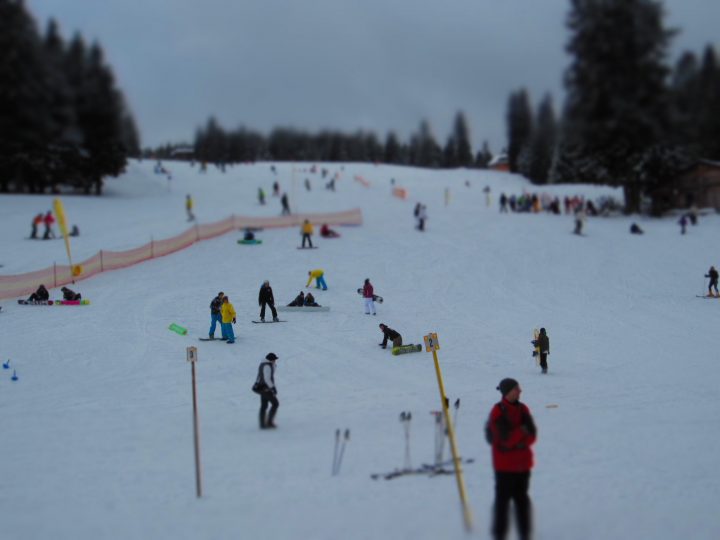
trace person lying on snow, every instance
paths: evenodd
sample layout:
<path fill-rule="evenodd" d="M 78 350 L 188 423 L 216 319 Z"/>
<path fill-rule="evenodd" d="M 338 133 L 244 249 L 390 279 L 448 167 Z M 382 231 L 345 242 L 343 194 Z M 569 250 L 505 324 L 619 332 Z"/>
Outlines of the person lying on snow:
<path fill-rule="evenodd" d="M 304 305 L 307 307 L 321 307 L 315 300 L 314 296 L 310 293 L 307 293 L 307 295 L 305 295 L 305 301 Z"/>
<path fill-rule="evenodd" d="M 78 301 L 82 298 L 80 293 L 77 293 L 66 287 L 62 287 L 61 290 L 63 294 L 63 300 L 68 301 Z"/>
<path fill-rule="evenodd" d="M 305 305 L 305 298 L 304 294 L 301 290 L 299 294 L 291 303 L 288 304 L 289 307 L 300 307 Z"/>

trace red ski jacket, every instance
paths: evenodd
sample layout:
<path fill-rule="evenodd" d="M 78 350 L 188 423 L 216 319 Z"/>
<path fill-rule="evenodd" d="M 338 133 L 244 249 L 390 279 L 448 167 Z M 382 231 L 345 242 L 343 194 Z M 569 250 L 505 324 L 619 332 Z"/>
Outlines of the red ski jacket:
<path fill-rule="evenodd" d="M 503 398 L 501 402 L 494 405 L 486 425 L 486 434 L 488 441 L 492 446 L 493 462 L 495 471 L 508 472 L 526 472 L 531 470 L 533 466 L 533 454 L 530 447 L 535 443 L 537 433 L 535 423 L 527 406 L 520 402 L 512 403 Z"/>
<path fill-rule="evenodd" d="M 366 298 L 373 298 L 374 294 L 374 290 L 372 284 L 368 283 L 363 286 L 363 297 Z"/>

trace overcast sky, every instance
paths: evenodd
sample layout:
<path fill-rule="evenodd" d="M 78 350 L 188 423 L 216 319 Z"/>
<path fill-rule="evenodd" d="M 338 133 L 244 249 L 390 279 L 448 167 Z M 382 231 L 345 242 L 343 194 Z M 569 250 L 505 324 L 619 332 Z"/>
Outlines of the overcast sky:
<path fill-rule="evenodd" d="M 506 144 L 505 112 L 508 94 L 524 86 L 535 104 L 548 92 L 552 94 L 557 112 L 562 104 L 562 76 L 570 60 L 563 50 L 568 39 L 565 21 L 570 0 L 231 0 L 25 0 L 43 33 L 48 19 L 54 16 L 67 40 L 78 30 L 89 41 L 99 41 L 133 112 L 145 146 L 193 140 L 194 132 L 213 114 L 225 128 L 247 127 L 266 133 L 276 126 L 294 127 L 314 132 L 326 128 L 352 132 L 360 129 L 376 133 L 383 140 L 392 129 L 405 141 L 427 118 L 439 143 L 444 145 L 457 110 L 465 111 L 475 150 L 487 139 L 495 153 Z M 665 0 L 666 24 L 681 29 L 670 50 L 673 61 L 684 50 L 699 52 L 708 44 L 719 45 L 720 0 Z"/>

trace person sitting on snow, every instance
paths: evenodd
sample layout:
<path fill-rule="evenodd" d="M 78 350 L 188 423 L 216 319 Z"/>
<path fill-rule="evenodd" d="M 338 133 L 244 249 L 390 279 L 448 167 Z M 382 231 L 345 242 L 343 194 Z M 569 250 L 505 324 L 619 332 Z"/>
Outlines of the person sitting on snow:
<path fill-rule="evenodd" d="M 246 229 L 244 233 L 243 241 L 251 241 L 255 240 L 255 236 L 252 230 L 250 229 Z"/>
<path fill-rule="evenodd" d="M 291 303 L 288 304 L 289 307 L 300 307 L 305 305 L 305 298 L 304 294 L 301 290 L 299 294 Z"/>
<path fill-rule="evenodd" d="M 49 301 L 49 292 L 42 283 L 35 292 L 31 294 L 29 298 L 28 297 L 28 302 L 45 301 Z"/>
<path fill-rule="evenodd" d="M 66 287 L 62 287 L 61 290 L 63 294 L 63 300 L 68 301 L 77 301 L 81 300 L 81 294 L 77 293 Z"/>
<path fill-rule="evenodd" d="M 398 332 L 382 323 L 379 326 L 384 336 L 382 343 L 378 344 L 384 349 L 386 349 L 388 340 L 392 341 L 392 347 L 398 347 L 402 346 L 402 337 Z"/>
<path fill-rule="evenodd" d="M 320 235 L 325 238 L 336 238 L 340 236 L 337 232 L 329 228 L 328 224 L 323 224 L 321 227 L 320 231 Z"/>
<path fill-rule="evenodd" d="M 304 305 L 307 307 L 321 307 L 315 300 L 314 296 L 310 293 L 308 292 L 305 296 L 305 301 Z"/>

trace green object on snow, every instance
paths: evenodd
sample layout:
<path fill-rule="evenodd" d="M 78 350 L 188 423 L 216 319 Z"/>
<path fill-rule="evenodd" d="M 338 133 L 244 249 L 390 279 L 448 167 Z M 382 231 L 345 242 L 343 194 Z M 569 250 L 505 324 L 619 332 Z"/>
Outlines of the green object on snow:
<path fill-rule="evenodd" d="M 262 240 L 255 239 L 251 240 L 248 240 L 242 239 L 237 241 L 238 244 L 250 245 L 254 245 L 261 244 Z"/>
<path fill-rule="evenodd" d="M 187 333 L 187 329 L 178 325 L 174 323 L 171 323 L 168 329 L 179 334 L 180 335 L 186 335 Z"/>

